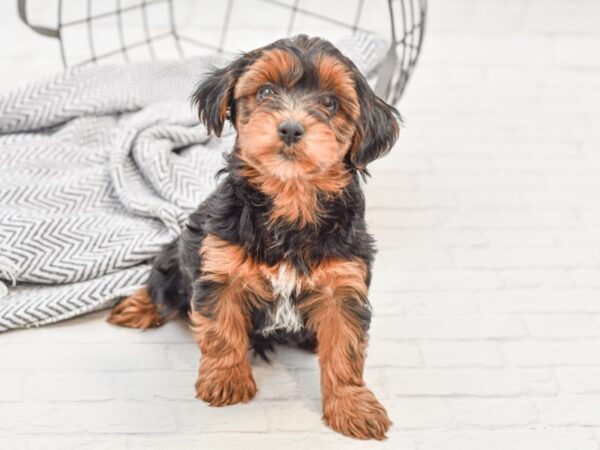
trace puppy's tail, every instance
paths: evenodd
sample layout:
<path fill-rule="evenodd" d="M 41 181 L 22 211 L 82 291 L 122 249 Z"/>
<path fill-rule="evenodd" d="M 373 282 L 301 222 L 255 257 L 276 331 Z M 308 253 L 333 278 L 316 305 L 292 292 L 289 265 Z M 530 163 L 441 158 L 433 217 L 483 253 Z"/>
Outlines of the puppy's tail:
<path fill-rule="evenodd" d="M 152 301 L 147 288 L 142 288 L 137 291 L 114 306 L 107 321 L 113 324 L 126 327 L 144 329 L 155 328 L 163 324 L 165 320 L 160 315 L 157 307 Z"/>

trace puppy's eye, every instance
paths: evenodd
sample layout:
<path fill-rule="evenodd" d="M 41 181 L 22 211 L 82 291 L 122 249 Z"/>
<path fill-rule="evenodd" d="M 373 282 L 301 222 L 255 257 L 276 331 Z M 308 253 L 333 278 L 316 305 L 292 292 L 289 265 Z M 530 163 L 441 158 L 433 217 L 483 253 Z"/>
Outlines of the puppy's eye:
<path fill-rule="evenodd" d="M 274 91 L 272 87 L 268 85 L 266 85 L 261 87 L 258 91 L 257 96 L 258 100 L 261 101 L 267 97 L 273 96 L 275 92 Z"/>
<path fill-rule="evenodd" d="M 336 97 L 332 96 L 327 96 L 329 97 L 325 97 L 322 101 L 323 106 L 324 106 L 332 113 L 336 111 L 338 106 L 338 102 Z"/>

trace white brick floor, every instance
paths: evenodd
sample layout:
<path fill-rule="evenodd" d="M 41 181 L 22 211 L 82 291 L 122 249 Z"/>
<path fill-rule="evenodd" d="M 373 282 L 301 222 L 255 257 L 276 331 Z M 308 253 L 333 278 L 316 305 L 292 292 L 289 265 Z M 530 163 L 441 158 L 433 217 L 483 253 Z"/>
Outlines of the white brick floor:
<path fill-rule="evenodd" d="M 372 296 L 375 312 L 366 378 L 389 411 L 395 424 L 385 443 L 360 443 L 338 436 L 321 424 L 317 365 L 314 356 L 283 348 L 270 368 L 259 360 L 253 363 L 260 391 L 254 403 L 222 409 L 209 408 L 192 397 L 198 353 L 183 325 L 173 322 L 158 330 L 144 333 L 107 326 L 104 312 L 49 327 L 0 335 L 0 449 L 272 448 L 382 448 L 416 450 L 600 450 L 600 44 L 600 2 L 589 0 L 430 0 L 430 24 L 422 60 L 400 106 L 408 122 L 398 146 L 389 157 L 374 165 L 368 189 L 368 218 L 381 250 L 375 268 Z M 16 23 L 14 5 L 4 4 L 0 16 L 1 90 L 60 67 L 55 43 L 32 35 Z"/>

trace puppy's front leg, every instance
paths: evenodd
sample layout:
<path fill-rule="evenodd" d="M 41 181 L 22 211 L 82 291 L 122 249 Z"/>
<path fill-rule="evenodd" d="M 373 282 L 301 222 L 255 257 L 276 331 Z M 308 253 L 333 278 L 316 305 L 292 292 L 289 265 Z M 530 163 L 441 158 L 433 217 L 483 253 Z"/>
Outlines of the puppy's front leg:
<path fill-rule="evenodd" d="M 196 388 L 197 396 L 212 406 L 222 406 L 251 400 L 256 394 L 256 386 L 247 356 L 249 343 L 248 332 L 251 322 L 249 312 L 251 304 L 259 302 L 268 295 L 259 271 L 239 247 L 210 235 L 205 238 L 201 250 L 202 266 L 200 279 L 195 283 L 192 304 L 193 310 L 191 317 L 194 334 L 202 355 Z"/>
<path fill-rule="evenodd" d="M 255 395 L 257 390 L 250 365 L 246 354 L 248 346 L 247 330 L 246 325 L 237 312 L 230 309 L 219 313 L 213 320 L 194 311 L 191 316 L 195 337 L 202 354 L 196 388 L 197 397 L 214 406 L 221 406 L 250 401 Z"/>
<path fill-rule="evenodd" d="M 362 439 L 383 439 L 391 424 L 385 409 L 366 386 L 363 377 L 363 371 L 368 328 L 370 320 L 370 310 L 367 299 L 366 268 L 364 263 L 357 261 L 331 261 L 320 265 L 311 278 L 312 289 L 300 305 L 307 318 L 307 323 L 316 333 L 318 344 L 317 350 L 321 369 L 321 383 L 324 420 L 331 428 L 346 435 Z"/>

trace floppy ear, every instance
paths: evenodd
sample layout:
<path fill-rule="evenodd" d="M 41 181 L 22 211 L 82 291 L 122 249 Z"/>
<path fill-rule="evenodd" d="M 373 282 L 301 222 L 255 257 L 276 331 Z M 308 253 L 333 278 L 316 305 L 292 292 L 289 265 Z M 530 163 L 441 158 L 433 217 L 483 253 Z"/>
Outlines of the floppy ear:
<path fill-rule="evenodd" d="M 192 96 L 192 103 L 197 108 L 199 119 L 206 127 L 209 134 L 213 134 L 220 136 L 226 120 L 229 119 L 234 123 L 235 106 L 233 97 L 234 89 L 238 79 L 255 58 L 250 54 L 246 54 L 237 59 L 226 67 L 212 70 L 205 78 L 201 80 Z"/>
<path fill-rule="evenodd" d="M 366 167 L 370 162 L 387 154 L 391 149 L 398 137 L 400 128 L 401 117 L 396 108 L 388 104 L 376 95 L 360 71 L 354 70 L 356 89 L 360 107 L 360 113 L 357 125 L 357 129 L 350 152 L 350 159 L 353 165 L 362 172 L 366 172 Z"/>

